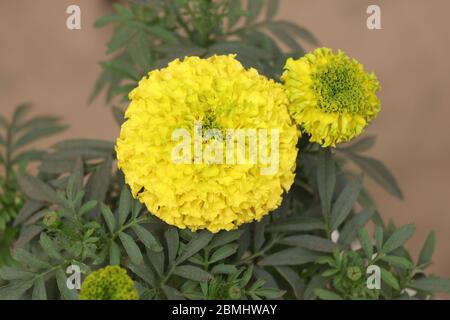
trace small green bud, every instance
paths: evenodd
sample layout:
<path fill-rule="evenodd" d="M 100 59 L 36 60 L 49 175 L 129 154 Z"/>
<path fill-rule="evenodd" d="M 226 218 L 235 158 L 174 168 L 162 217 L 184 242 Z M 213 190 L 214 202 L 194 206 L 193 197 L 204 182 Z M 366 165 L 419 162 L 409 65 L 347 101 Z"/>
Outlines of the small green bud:
<path fill-rule="evenodd" d="M 240 288 L 237 286 L 233 286 L 229 288 L 228 293 L 229 297 L 234 300 L 237 300 L 241 298 L 241 288 Z"/>
<path fill-rule="evenodd" d="M 43 221 L 44 225 L 49 228 L 54 229 L 58 228 L 61 224 L 61 219 L 59 215 L 56 211 L 50 211 L 44 216 Z"/>
<path fill-rule="evenodd" d="M 361 277 L 362 276 L 362 272 L 360 268 L 357 266 L 352 266 L 347 268 L 347 276 L 350 280 L 354 281 L 358 281 Z"/>

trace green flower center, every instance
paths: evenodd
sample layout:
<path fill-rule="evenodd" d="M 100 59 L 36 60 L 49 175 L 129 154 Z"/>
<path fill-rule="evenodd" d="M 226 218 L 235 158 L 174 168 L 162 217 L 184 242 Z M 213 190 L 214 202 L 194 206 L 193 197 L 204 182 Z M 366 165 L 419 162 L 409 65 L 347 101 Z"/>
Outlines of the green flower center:
<path fill-rule="evenodd" d="M 347 57 L 338 55 L 334 57 L 327 63 L 319 67 L 313 76 L 313 89 L 316 93 L 318 97 L 318 107 L 322 110 L 329 113 L 334 112 L 356 114 L 365 114 L 366 109 L 369 105 L 364 86 L 367 81 L 366 75 L 359 65 L 356 61 L 352 61 Z"/>

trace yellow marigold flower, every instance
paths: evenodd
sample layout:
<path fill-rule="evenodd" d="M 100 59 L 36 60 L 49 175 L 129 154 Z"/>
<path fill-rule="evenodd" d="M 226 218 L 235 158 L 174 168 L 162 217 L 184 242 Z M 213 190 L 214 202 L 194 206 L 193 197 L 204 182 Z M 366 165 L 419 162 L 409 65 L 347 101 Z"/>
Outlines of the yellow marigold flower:
<path fill-rule="evenodd" d="M 348 141 L 361 134 L 366 125 L 375 117 L 380 110 L 380 102 L 375 93 L 381 88 L 375 74 L 365 72 L 363 66 L 355 60 L 350 58 L 341 51 L 335 54 L 329 48 L 319 48 L 297 60 L 289 58 L 285 66 L 285 70 L 282 76 L 290 102 L 289 111 L 296 122 L 303 127 L 304 131 L 311 135 L 310 141 L 318 143 L 325 147 L 334 146 L 338 143 Z"/>
<path fill-rule="evenodd" d="M 80 300 L 138 300 L 139 298 L 137 291 L 134 287 L 133 280 L 127 275 L 127 271 L 118 266 L 108 266 L 98 270 L 88 275 L 82 284 L 79 297 Z"/>
<path fill-rule="evenodd" d="M 235 229 L 241 224 L 260 219 L 281 204 L 283 191 L 288 191 L 294 180 L 297 151 L 296 146 L 299 134 L 287 111 L 288 100 L 282 85 L 266 78 L 253 69 L 246 70 L 235 58 L 235 54 L 202 59 L 198 57 L 186 57 L 183 61 L 175 60 L 166 68 L 150 72 L 129 95 L 131 102 L 125 114 L 127 120 L 122 126 L 116 148 L 119 167 L 123 172 L 133 195 L 146 205 L 150 212 L 170 224 L 180 228 L 207 229 L 213 232 Z M 279 131 L 279 146 L 277 170 L 271 174 L 260 174 L 273 163 L 258 161 L 254 163 L 238 163 L 239 152 L 228 157 L 228 151 L 213 153 L 222 163 L 211 161 L 197 156 L 198 147 L 202 152 L 220 143 L 225 144 L 229 129 L 264 129 L 268 132 L 274 129 Z M 173 137 L 173 133 L 181 128 L 195 136 L 198 130 L 195 122 L 201 122 L 203 129 L 217 129 L 219 135 L 187 149 L 184 160 L 181 164 L 173 160 L 173 153 L 180 142 Z M 270 136 L 268 140 L 268 153 L 275 154 L 271 142 L 276 140 Z M 233 149 L 236 141 L 233 137 L 231 144 Z M 250 146 L 247 138 L 246 147 Z"/>

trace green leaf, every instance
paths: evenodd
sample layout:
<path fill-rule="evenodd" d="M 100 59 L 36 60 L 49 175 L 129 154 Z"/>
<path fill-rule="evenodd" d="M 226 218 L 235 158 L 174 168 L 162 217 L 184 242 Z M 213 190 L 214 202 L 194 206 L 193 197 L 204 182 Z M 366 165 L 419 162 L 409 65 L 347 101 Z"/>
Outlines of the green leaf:
<path fill-rule="evenodd" d="M 390 265 L 404 269 L 408 270 L 413 268 L 413 264 L 407 259 L 402 257 L 394 256 L 384 256 L 380 259 L 382 260 L 389 263 Z"/>
<path fill-rule="evenodd" d="M 238 271 L 235 265 L 223 264 L 217 264 L 219 265 L 215 265 L 211 270 L 211 273 L 214 274 L 232 274 Z"/>
<path fill-rule="evenodd" d="M 131 211 L 132 198 L 131 194 L 126 185 L 124 185 L 120 196 L 119 207 L 118 213 L 119 211 L 118 223 L 119 227 L 123 226 L 127 219 Z"/>
<path fill-rule="evenodd" d="M 374 145 L 376 141 L 376 137 L 374 136 L 367 136 L 362 138 L 356 142 L 348 146 L 339 148 L 338 150 L 346 152 L 353 152 L 355 153 L 367 151 L 371 149 Z"/>
<path fill-rule="evenodd" d="M 353 154 L 349 154 L 349 157 L 365 172 L 381 186 L 387 191 L 396 197 L 402 199 L 403 195 L 399 186 L 396 180 L 383 163 L 378 160 L 371 158 L 359 155 Z"/>
<path fill-rule="evenodd" d="M 38 179 L 26 173 L 18 174 L 17 179 L 19 185 L 22 191 L 29 197 L 34 200 L 45 202 L 56 203 L 60 202 L 57 196 L 55 191 L 50 186 Z"/>
<path fill-rule="evenodd" d="M 298 37 L 303 40 L 315 46 L 316 46 L 320 45 L 316 38 L 314 36 L 309 30 L 294 23 L 287 21 L 282 20 L 284 21 L 279 21 L 273 22 L 271 23 L 281 26 L 287 30 L 289 30 Z"/>
<path fill-rule="evenodd" d="M 86 213 L 90 211 L 96 207 L 97 205 L 97 201 L 95 200 L 90 200 L 82 205 L 78 212 L 79 216 L 83 216 Z"/>
<path fill-rule="evenodd" d="M 435 245 L 435 234 L 434 232 L 430 232 L 420 252 L 417 265 L 422 266 L 429 264 L 430 262 L 431 264 L 431 260 L 434 253 Z"/>
<path fill-rule="evenodd" d="M 254 252 L 258 252 L 262 247 L 265 241 L 265 231 L 266 219 L 261 220 L 261 221 L 254 223 L 253 242 L 254 248 Z"/>
<path fill-rule="evenodd" d="M 209 263 L 215 263 L 221 260 L 223 260 L 227 258 L 236 253 L 238 246 L 235 244 L 230 244 L 222 247 L 218 249 L 214 252 L 209 260 Z"/>
<path fill-rule="evenodd" d="M 162 290 L 168 300 L 185 300 L 184 296 L 176 289 L 172 287 L 165 285 L 161 287 Z"/>
<path fill-rule="evenodd" d="M 164 270 L 164 264 L 165 256 L 164 251 L 159 251 L 159 252 L 148 250 L 147 251 L 147 255 L 150 262 L 160 277 L 161 275 L 162 277 Z"/>
<path fill-rule="evenodd" d="M 201 250 L 206 246 L 207 246 L 209 242 L 212 238 L 213 234 L 208 231 L 202 231 L 200 232 L 195 234 L 191 241 L 188 243 L 183 251 L 176 261 L 176 264 L 179 264 L 186 260 Z"/>
<path fill-rule="evenodd" d="M 39 259 L 35 256 L 28 252 L 20 248 L 17 248 L 13 253 L 13 258 L 20 263 L 27 266 L 32 267 L 30 268 L 42 269 L 51 268 L 50 264 L 45 261 Z"/>
<path fill-rule="evenodd" d="M 293 291 L 295 298 L 299 300 L 303 298 L 303 293 L 305 289 L 305 285 L 304 282 L 300 277 L 298 273 L 291 268 L 289 267 L 275 267 L 275 268 L 291 287 Z"/>
<path fill-rule="evenodd" d="M 391 287 L 396 290 L 399 290 L 400 288 L 399 282 L 393 274 L 387 270 L 383 268 L 381 268 L 381 277 L 383 281 Z"/>
<path fill-rule="evenodd" d="M 327 221 L 329 221 L 331 212 L 331 203 L 336 182 L 335 165 L 334 159 L 331 153 L 331 149 L 327 148 L 328 149 L 321 150 L 318 156 L 317 178 L 317 182 L 319 194 L 321 202 L 322 212 Z"/>
<path fill-rule="evenodd" d="M 450 279 L 446 278 L 442 278 L 434 276 L 429 276 L 431 277 L 422 278 L 412 281 L 412 282 L 409 287 L 419 290 L 430 292 L 439 292 L 446 293 L 450 294 Z"/>
<path fill-rule="evenodd" d="M 121 258 L 121 254 L 120 249 L 117 243 L 111 240 L 109 248 L 109 264 L 112 265 L 120 265 Z"/>
<path fill-rule="evenodd" d="M 98 166 L 91 175 L 87 183 L 86 188 L 86 193 L 85 200 L 96 200 L 99 202 L 105 202 L 107 192 L 110 186 L 111 177 L 112 159 L 109 157 L 107 157 L 102 164 Z"/>
<path fill-rule="evenodd" d="M 315 289 L 314 291 L 315 295 L 321 299 L 322 300 L 342 300 L 344 299 L 337 294 L 329 290 L 323 289 Z"/>
<path fill-rule="evenodd" d="M 306 231 L 319 230 L 323 230 L 324 228 L 323 222 L 318 219 L 314 218 L 304 217 L 295 217 L 297 218 L 284 219 L 283 221 L 272 223 L 266 227 L 266 231 L 271 232 L 295 232 Z"/>
<path fill-rule="evenodd" d="M 113 36 L 107 45 L 108 49 L 107 50 L 107 54 L 113 53 L 115 51 L 128 44 L 130 40 L 134 37 L 137 31 L 135 30 L 129 30 L 131 29 L 126 27 L 120 26 L 122 27 L 117 28 L 114 33 Z"/>
<path fill-rule="evenodd" d="M 110 232 L 112 235 L 114 232 L 116 227 L 115 224 L 115 219 L 113 214 L 110 208 L 103 204 L 101 206 L 101 212 L 104 218 Z"/>
<path fill-rule="evenodd" d="M 359 213 L 354 215 L 345 225 L 342 229 L 340 233 L 339 241 L 344 244 L 349 245 L 356 238 L 358 230 L 362 229 L 366 225 L 373 215 L 376 209 L 370 208 L 365 208 Z"/>
<path fill-rule="evenodd" d="M 168 265 L 172 265 L 176 258 L 179 247 L 179 237 L 177 229 L 173 227 L 169 227 L 165 233 L 164 234 L 165 239 L 167 244 L 168 256 Z"/>
<path fill-rule="evenodd" d="M 45 286 L 45 282 L 42 276 L 40 276 L 35 280 L 34 285 L 34 286 L 32 294 L 32 300 L 47 300 L 47 294 Z"/>
<path fill-rule="evenodd" d="M 259 16 L 262 10 L 264 2 L 261 0 L 249 0 L 247 8 L 248 14 L 246 21 L 246 24 L 249 24 L 256 20 Z"/>
<path fill-rule="evenodd" d="M 338 247 L 334 243 L 327 239 L 321 237 L 310 235 L 295 235 L 286 237 L 279 241 L 280 244 L 290 245 L 291 246 L 295 246 L 307 249 L 314 251 L 323 252 L 332 252 Z"/>
<path fill-rule="evenodd" d="M 33 283 L 33 281 L 28 280 L 26 281 L 19 281 L 13 282 L 5 286 L 1 287 L 0 288 L 0 300 L 17 300 L 22 297 L 22 296 L 28 289 L 32 287 Z"/>
<path fill-rule="evenodd" d="M 381 252 L 382 250 L 384 238 L 384 234 L 383 229 L 381 226 L 376 226 L 374 233 L 375 241 L 376 241 L 376 245 L 378 252 Z"/>
<path fill-rule="evenodd" d="M 331 229 L 336 230 L 345 220 L 351 211 L 358 197 L 362 187 L 362 177 L 358 177 L 358 178 L 348 184 L 341 192 L 333 206 L 331 216 Z"/>
<path fill-rule="evenodd" d="M 213 249 L 220 246 L 223 246 L 231 242 L 238 240 L 242 234 L 242 230 L 234 230 L 232 231 L 222 231 L 214 236 L 209 245 L 208 246 L 209 249 Z"/>
<path fill-rule="evenodd" d="M 315 261 L 320 255 L 311 251 L 300 248 L 288 248 L 272 254 L 262 259 L 259 263 L 262 266 L 278 266 L 299 265 L 309 263 Z"/>
<path fill-rule="evenodd" d="M 44 250 L 49 256 L 49 257 L 53 258 L 57 260 L 61 260 L 65 259 L 63 258 L 54 242 L 49 238 L 47 234 L 43 232 L 44 233 L 41 233 L 39 242 L 41 246 Z"/>
<path fill-rule="evenodd" d="M 394 232 L 384 244 L 382 250 L 383 253 L 388 253 L 402 246 L 407 240 L 411 238 L 415 231 L 415 226 L 411 224 L 409 224 L 401 227 L 394 231 Z"/>
<path fill-rule="evenodd" d="M 365 229 L 361 229 L 359 232 L 359 239 L 362 247 L 368 259 L 372 259 L 373 253 L 373 247 L 371 241 L 367 232 Z"/>
<path fill-rule="evenodd" d="M 69 127 L 65 125 L 52 125 L 54 126 L 41 127 L 33 128 L 18 138 L 14 144 L 13 147 L 15 149 L 22 147 L 32 142 L 42 138 L 50 136 L 63 131 L 67 129 Z"/>
<path fill-rule="evenodd" d="M 125 122 L 125 118 L 124 111 L 119 108 L 115 106 L 112 107 L 112 112 L 115 120 L 118 125 L 120 126 Z M 127 89 L 126 87 L 126 92 L 130 92 L 130 87 L 128 87 Z M 133 86 L 134 88 L 134 85 Z"/>
<path fill-rule="evenodd" d="M 315 290 L 324 288 L 327 282 L 325 278 L 320 275 L 314 275 L 308 284 L 304 293 L 304 299 L 307 300 L 313 300 L 317 297 L 315 293 Z"/>
<path fill-rule="evenodd" d="M 150 231 L 139 225 L 133 225 L 132 228 L 138 237 L 147 248 L 153 251 L 162 251 L 163 248 L 161 246 L 157 240 Z"/>
<path fill-rule="evenodd" d="M 211 275 L 207 272 L 197 267 L 189 265 L 185 265 L 181 266 L 177 266 L 174 270 L 174 274 L 184 278 L 200 282 L 205 282 L 211 279 Z"/>
<path fill-rule="evenodd" d="M 142 264 L 138 264 L 131 262 L 130 262 L 126 264 L 126 265 L 131 271 L 141 278 L 146 282 L 152 286 L 155 286 L 155 277 L 153 271 L 146 265 Z"/>
<path fill-rule="evenodd" d="M 30 103 L 23 103 L 16 107 L 16 108 L 13 114 L 11 123 L 11 127 L 13 127 L 18 128 L 20 125 L 22 121 L 32 108 L 32 104 Z"/>
<path fill-rule="evenodd" d="M 275 17 L 278 12 L 279 2 L 278 0 L 269 0 L 267 6 L 266 16 L 266 20 L 271 20 Z"/>
<path fill-rule="evenodd" d="M 131 236 L 123 232 L 119 232 L 119 237 L 122 243 L 125 250 L 129 256 L 133 263 L 139 264 L 143 262 L 143 258 L 142 254 L 139 248 Z"/>
<path fill-rule="evenodd" d="M 7 280 L 5 281 L 23 280 L 27 280 L 33 277 L 34 277 L 35 274 L 31 272 L 5 266 L 3 266 L 0 270 L 0 279 Z"/>
<path fill-rule="evenodd" d="M 56 275 L 57 285 L 62 297 L 66 300 L 77 300 L 77 294 L 75 289 L 71 290 L 67 287 L 67 276 L 63 269 L 59 268 L 58 270 L 57 268 Z"/>
<path fill-rule="evenodd" d="M 285 293 L 285 291 L 273 288 L 261 288 L 254 291 L 253 290 L 253 294 L 263 297 L 267 299 L 276 299 L 282 297 Z"/>

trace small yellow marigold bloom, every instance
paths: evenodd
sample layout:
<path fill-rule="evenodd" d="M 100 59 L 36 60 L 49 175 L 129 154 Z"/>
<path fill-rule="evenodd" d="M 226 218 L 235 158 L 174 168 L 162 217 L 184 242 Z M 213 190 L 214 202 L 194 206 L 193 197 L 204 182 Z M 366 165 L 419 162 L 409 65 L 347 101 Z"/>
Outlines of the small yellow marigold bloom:
<path fill-rule="evenodd" d="M 127 120 L 122 126 L 116 148 L 119 167 L 123 172 L 134 197 L 144 203 L 150 212 L 169 224 L 182 228 L 188 227 L 192 230 L 207 229 L 213 232 L 235 229 L 241 224 L 260 219 L 281 204 L 283 191 L 288 191 L 294 180 L 297 151 L 298 131 L 287 110 L 288 100 L 283 86 L 261 75 L 254 69 L 247 70 L 235 59 L 235 55 L 202 58 L 196 57 L 186 57 L 183 61 L 175 60 L 166 68 L 150 72 L 129 95 L 131 102 L 125 114 Z M 279 154 L 276 173 L 265 175 L 260 171 L 270 165 L 259 161 L 255 163 L 231 164 L 225 160 L 226 150 L 222 154 L 223 163 L 198 161 L 194 146 L 183 163 L 175 163 L 172 154 L 180 141 L 173 138 L 173 133 L 181 128 L 194 135 L 196 131 L 195 122 L 201 122 L 203 129 L 217 129 L 222 136 L 224 145 L 228 129 L 254 129 L 279 130 Z M 201 142 L 200 147 L 204 151 L 215 143 L 222 143 L 214 138 Z M 268 132 L 269 155 L 272 139 Z M 237 159 L 233 154 L 229 159 Z"/>
<path fill-rule="evenodd" d="M 79 297 L 80 300 L 138 300 L 139 298 L 138 293 L 134 286 L 132 279 L 127 275 L 127 271 L 118 266 L 108 266 L 98 270 L 88 275 L 82 284 Z"/>
<path fill-rule="evenodd" d="M 289 111 L 296 122 L 311 136 L 310 141 L 318 143 L 325 147 L 334 146 L 338 143 L 348 141 L 360 135 L 364 129 L 377 114 L 380 110 L 380 102 L 375 93 L 381 88 L 374 73 L 367 73 L 359 62 L 350 58 L 341 51 L 336 54 L 329 48 L 319 48 L 297 60 L 289 58 L 285 66 L 285 70 L 282 76 L 290 102 Z"/>

